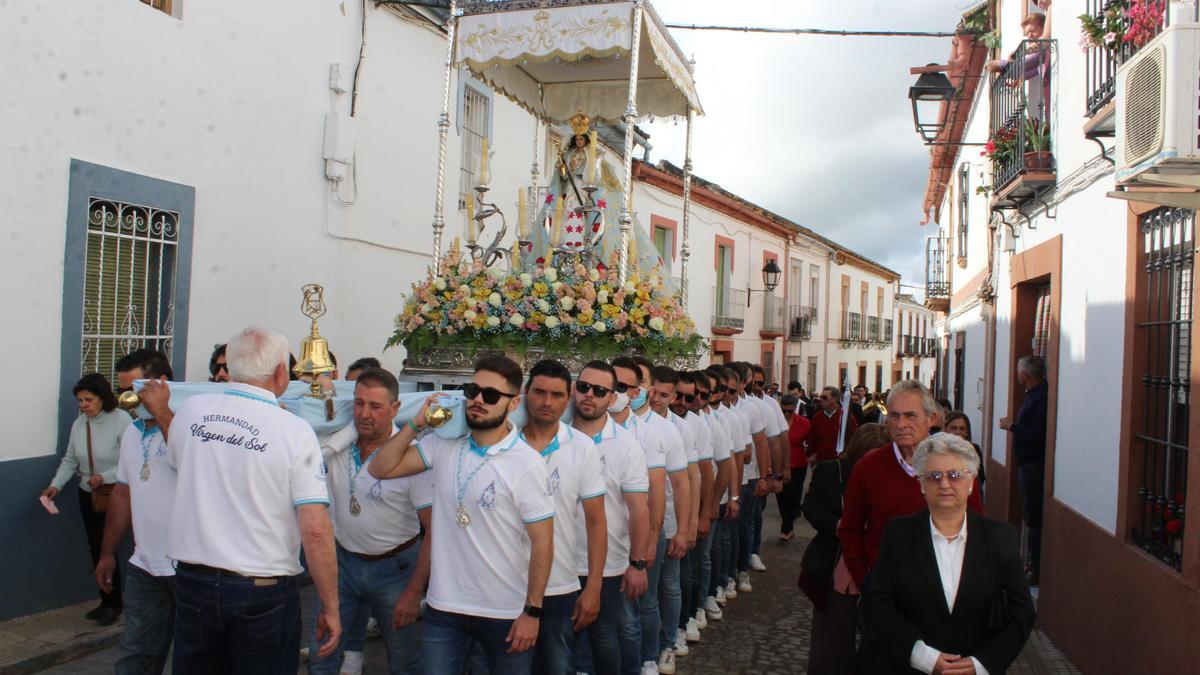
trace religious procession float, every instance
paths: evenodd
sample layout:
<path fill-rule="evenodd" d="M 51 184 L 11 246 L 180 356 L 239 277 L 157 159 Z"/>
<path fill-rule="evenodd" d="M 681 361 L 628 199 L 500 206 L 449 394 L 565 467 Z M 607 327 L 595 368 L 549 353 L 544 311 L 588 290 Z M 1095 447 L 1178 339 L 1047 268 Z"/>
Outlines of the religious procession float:
<path fill-rule="evenodd" d="M 432 259 L 426 278 L 408 292 L 387 346 L 406 348 L 398 424 L 414 417 L 430 390 L 453 389 L 469 380 L 475 359 L 484 352 L 502 352 L 527 366 L 544 357 L 557 358 L 577 373 L 588 360 L 635 353 L 680 366 L 695 364 L 706 346 L 686 312 L 692 123 L 700 109 L 689 64 L 647 0 L 518 0 L 450 4 L 442 111 L 437 123 L 439 136 Z M 493 152 L 484 139 L 474 197 L 467 202 L 468 230 L 443 250 L 445 227 L 443 204 L 451 77 L 461 67 L 532 114 L 537 120 L 530 184 L 521 194 L 511 235 L 507 215 L 488 198 Z M 640 119 L 685 119 L 687 127 L 679 285 L 662 274 L 662 261 L 631 207 L 634 127 Z M 321 436 L 352 422 L 353 382 L 327 380 L 320 376 L 335 370 L 317 320 L 326 310 L 321 286 L 305 286 L 302 312 L 313 321 L 294 371 L 306 381 L 294 382 L 279 403 L 310 423 Z M 451 438 L 466 434 L 461 395 L 446 396 L 430 421 L 442 437 Z M 539 169 L 537 141 L 545 124 L 571 128 L 570 142 L 556 149 L 556 161 L 544 177 Z M 597 124 L 624 131 L 619 167 L 604 157 L 597 134 Z M 170 406 L 175 409 L 190 396 L 226 388 L 216 383 L 171 383 Z M 136 392 L 126 392 L 121 405 L 148 418 Z"/>

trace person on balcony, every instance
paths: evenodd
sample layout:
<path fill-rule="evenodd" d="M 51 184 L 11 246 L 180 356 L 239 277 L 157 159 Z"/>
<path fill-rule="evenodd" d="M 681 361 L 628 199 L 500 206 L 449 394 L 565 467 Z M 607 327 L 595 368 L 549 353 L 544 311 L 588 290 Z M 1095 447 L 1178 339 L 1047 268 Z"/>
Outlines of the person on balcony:
<path fill-rule="evenodd" d="M 1039 119 L 1043 119 L 1049 98 L 1050 66 L 1050 53 L 1048 43 L 1043 41 L 1036 46 L 1026 47 L 1024 53 L 1024 68 L 1021 79 L 1029 83 L 1027 93 L 1026 109 Z M 1037 41 L 1048 39 L 1046 28 L 1046 15 L 1042 13 L 1030 13 L 1021 22 L 1022 30 L 1026 41 Z M 985 63 L 985 69 L 992 73 L 1003 75 L 1010 65 L 1013 59 L 995 59 Z M 1014 74 L 1011 78 L 1010 86 L 1015 86 L 1019 83 Z"/>

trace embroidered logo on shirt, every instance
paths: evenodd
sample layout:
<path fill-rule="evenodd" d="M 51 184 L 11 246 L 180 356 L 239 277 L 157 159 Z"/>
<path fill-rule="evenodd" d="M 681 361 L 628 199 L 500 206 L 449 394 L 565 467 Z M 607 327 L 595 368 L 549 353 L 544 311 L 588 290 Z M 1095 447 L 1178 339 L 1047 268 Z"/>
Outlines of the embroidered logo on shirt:
<path fill-rule="evenodd" d="M 482 492 L 478 501 L 478 505 L 482 508 L 493 510 L 495 509 L 496 494 L 495 481 L 492 481 Z"/>
<path fill-rule="evenodd" d="M 547 484 L 546 495 L 552 497 L 560 494 L 560 476 L 559 469 L 556 468 L 553 473 L 547 477 Z"/>
<path fill-rule="evenodd" d="M 602 475 L 607 476 L 607 459 L 605 454 L 601 453 L 599 457 L 601 466 Z"/>
<path fill-rule="evenodd" d="M 382 493 L 382 481 L 377 479 L 367 493 L 367 498 L 373 501 L 379 502 L 383 500 Z"/>
<path fill-rule="evenodd" d="M 328 468 L 325 462 L 323 461 L 319 464 L 315 479 L 322 481 L 326 481 L 327 478 Z"/>

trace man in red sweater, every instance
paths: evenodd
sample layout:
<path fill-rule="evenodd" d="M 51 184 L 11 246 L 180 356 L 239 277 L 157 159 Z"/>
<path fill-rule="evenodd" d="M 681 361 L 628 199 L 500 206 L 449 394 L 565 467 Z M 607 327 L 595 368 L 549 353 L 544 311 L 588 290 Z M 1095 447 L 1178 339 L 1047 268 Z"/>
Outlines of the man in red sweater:
<path fill-rule="evenodd" d="M 918 512 L 926 507 L 919 480 L 911 464 L 917 445 L 927 437 L 938 406 L 926 388 L 915 380 L 906 380 L 893 387 L 887 401 L 887 426 L 893 442 L 871 451 L 853 467 L 844 496 L 842 517 L 838 529 L 845 564 L 856 586 L 862 590 L 868 574 L 875 563 L 886 524 L 893 518 Z M 977 483 L 969 499 L 968 507 L 981 513 L 982 506 Z"/>
<path fill-rule="evenodd" d="M 838 437 L 841 432 L 842 417 L 844 413 L 840 404 L 840 391 L 835 387 L 824 387 L 820 393 L 819 400 L 821 408 L 813 415 L 808 438 L 809 458 L 814 463 L 837 458 Z M 852 415 L 847 420 L 845 431 L 846 443 L 858 428 L 857 422 Z"/>

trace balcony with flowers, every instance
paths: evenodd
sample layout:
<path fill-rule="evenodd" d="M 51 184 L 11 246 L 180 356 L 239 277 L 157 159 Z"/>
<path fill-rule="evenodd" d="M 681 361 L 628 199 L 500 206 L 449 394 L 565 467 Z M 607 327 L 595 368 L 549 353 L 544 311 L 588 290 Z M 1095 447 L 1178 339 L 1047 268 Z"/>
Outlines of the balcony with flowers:
<path fill-rule="evenodd" d="M 981 155 L 990 160 L 992 171 L 993 209 L 1014 208 L 1034 199 L 1057 182 L 1052 133 L 1048 112 L 1052 99 L 1051 76 L 1056 49 L 1054 40 L 1028 39 L 1021 42 L 1009 58 L 995 63 L 997 75 L 991 85 L 989 138 Z"/>
<path fill-rule="evenodd" d="M 1085 134 L 1090 139 L 1115 135 L 1115 109 L 1116 75 L 1118 68 L 1161 32 L 1167 21 L 1167 3 L 1163 0 L 1088 0 L 1086 13 L 1079 15 L 1080 27 L 1080 46 L 1086 54 L 1086 113 L 1089 119 L 1084 128 Z"/>

